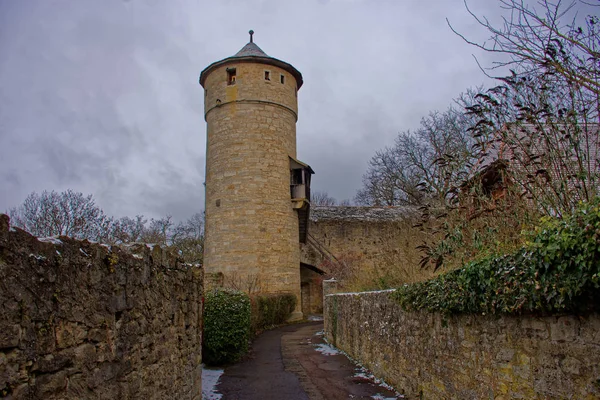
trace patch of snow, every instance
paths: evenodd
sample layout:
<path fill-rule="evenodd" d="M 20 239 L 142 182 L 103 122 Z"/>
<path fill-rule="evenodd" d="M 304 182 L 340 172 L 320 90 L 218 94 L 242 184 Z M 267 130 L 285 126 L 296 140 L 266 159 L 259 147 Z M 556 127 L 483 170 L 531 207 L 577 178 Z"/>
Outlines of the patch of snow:
<path fill-rule="evenodd" d="M 367 369 L 360 364 L 360 363 L 345 352 L 328 344 L 326 345 L 320 345 L 322 346 L 326 346 L 340 354 L 345 356 L 356 365 L 356 372 L 354 376 L 358 378 L 368 380 L 394 393 L 395 397 L 391 398 L 388 398 L 378 395 L 372 398 L 379 400 L 388 400 L 404 399 L 403 395 L 397 392 L 395 388 L 388 384 L 382 379 L 377 378 Z"/>
<path fill-rule="evenodd" d="M 347 206 L 316 206 L 311 208 L 310 220 L 316 222 L 323 220 L 337 220 L 346 221 L 350 220 L 361 221 L 401 221 L 416 215 L 418 211 L 416 207 L 409 206 L 381 207 Z"/>
<path fill-rule="evenodd" d="M 317 332 L 316 331 L 315 336 L 324 336 L 324 330 L 322 330 Z"/>
<path fill-rule="evenodd" d="M 10 226 L 9 231 L 10 232 L 17 232 L 17 229 L 14 228 L 16 227 Z"/>
<path fill-rule="evenodd" d="M 218 385 L 220 378 L 224 371 L 223 369 L 210 369 L 203 366 L 202 373 L 202 400 L 218 400 L 222 398 L 222 394 L 217 392 L 216 387 Z"/>
<path fill-rule="evenodd" d="M 306 319 L 309 321 L 322 321 L 324 320 L 322 315 L 308 315 L 310 316 Z"/>
<path fill-rule="evenodd" d="M 89 257 L 91 256 L 87 253 L 81 248 L 79 249 L 82 254 L 87 257 Z"/>
<path fill-rule="evenodd" d="M 354 375 L 354 377 L 365 379 L 371 381 L 380 386 L 392 392 L 394 392 L 396 397 L 390 398 L 384 397 L 380 395 L 373 396 L 373 399 L 382 400 L 390 400 L 401 399 L 405 397 L 398 393 L 391 385 L 387 384 L 384 380 L 376 378 L 371 372 L 362 366 L 353 359 L 357 366 L 357 371 Z"/>
<path fill-rule="evenodd" d="M 188 267 L 190 267 L 197 268 L 202 266 L 202 264 L 200 263 L 186 263 L 182 264 Z"/>
<path fill-rule="evenodd" d="M 29 257 L 33 257 L 37 260 L 40 261 L 48 259 L 45 256 L 39 255 L 30 254 Z"/>
<path fill-rule="evenodd" d="M 387 293 L 391 293 L 397 291 L 395 290 L 397 289 L 393 288 L 392 289 L 388 289 L 375 291 L 353 292 L 349 292 L 339 293 L 328 294 L 327 296 L 357 296 L 365 294 L 372 294 Z"/>
<path fill-rule="evenodd" d="M 51 243 L 55 245 L 62 245 L 63 243 L 62 241 L 57 238 L 59 237 L 54 236 L 53 237 L 49 237 L 39 238 L 38 239 L 40 242 Z"/>
<path fill-rule="evenodd" d="M 133 254 L 132 252 L 132 256 L 137 259 L 143 259 L 143 256 L 138 254 Z"/>
<path fill-rule="evenodd" d="M 339 350 L 327 344 L 319 344 L 317 345 L 313 345 L 315 346 L 315 350 L 325 355 L 337 355 L 342 354 Z"/>

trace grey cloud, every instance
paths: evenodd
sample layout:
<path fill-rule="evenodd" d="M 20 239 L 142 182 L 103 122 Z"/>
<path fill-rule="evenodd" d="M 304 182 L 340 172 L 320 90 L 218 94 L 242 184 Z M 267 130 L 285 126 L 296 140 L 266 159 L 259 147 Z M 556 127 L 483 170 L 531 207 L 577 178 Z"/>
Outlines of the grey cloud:
<path fill-rule="evenodd" d="M 447 29 L 445 17 L 478 38 L 484 38 L 464 10 L 462 0 L 406 1 L 317 0 L 304 2 L 271 0 L 210 2 L 193 0 L 155 1 L 29 0 L 25 2 L 0 1 L 0 188 L 0 211 L 18 204 L 32 191 L 72 189 L 93 194 L 105 211 L 116 216 L 144 214 L 152 218 L 170 214 L 179 220 L 201 210 L 203 202 L 205 135 L 202 91 L 197 81 L 199 72 L 210 63 L 235 53 L 248 41 L 247 29 L 256 30 L 255 40 L 267 54 L 292 63 L 304 74 L 305 84 L 299 93 L 298 157 L 315 167 L 314 186 L 339 199 L 351 198 L 359 187 L 366 164 L 376 149 L 390 145 L 399 131 L 415 128 L 421 117 L 431 110 L 447 108 L 453 98 L 468 87 L 480 84 L 485 80 L 470 55 L 475 52 Z M 496 1 L 478 2 L 476 12 L 497 15 Z M 477 54 L 485 62 L 486 54 Z"/>

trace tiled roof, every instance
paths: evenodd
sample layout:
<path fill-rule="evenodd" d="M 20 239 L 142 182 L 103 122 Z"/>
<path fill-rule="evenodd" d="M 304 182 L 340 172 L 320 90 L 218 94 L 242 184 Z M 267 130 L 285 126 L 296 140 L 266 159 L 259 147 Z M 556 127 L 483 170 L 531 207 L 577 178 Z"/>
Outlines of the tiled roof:
<path fill-rule="evenodd" d="M 527 185 L 531 184 L 537 176 L 546 177 L 545 186 L 556 191 L 574 190 L 579 187 L 582 181 L 581 172 L 594 174 L 595 185 L 599 185 L 600 171 L 600 130 L 598 124 L 592 123 L 581 126 L 566 125 L 540 126 L 529 124 L 508 124 L 498 131 L 488 143 L 481 157 L 475 164 L 469 179 L 462 187 L 468 187 L 475 177 L 482 177 L 496 169 L 506 167 L 519 182 Z M 503 138 L 507 134 L 511 139 L 509 143 L 505 142 Z M 579 141 L 577 151 L 574 147 L 576 141 Z M 566 188 L 561 185 L 566 184 Z"/>
<path fill-rule="evenodd" d="M 550 151 L 559 151 L 569 153 L 569 146 L 571 143 L 567 140 L 558 140 L 553 137 L 550 140 L 551 146 L 557 146 L 554 150 L 549 150 L 544 134 L 540 132 L 541 127 L 530 124 L 506 124 L 501 131 L 496 132 L 488 143 L 486 143 L 485 150 L 481 156 L 474 165 L 473 170 L 473 175 L 482 170 L 484 170 L 498 160 L 502 159 L 510 161 L 516 157 L 523 158 L 526 156 L 541 156 Z M 583 138 L 590 138 L 589 143 L 581 142 L 581 147 L 585 149 L 591 159 L 589 161 L 592 166 L 592 171 L 600 167 L 600 148 L 599 144 L 600 130 L 599 125 L 593 123 L 583 127 L 578 127 L 582 131 L 578 134 Z M 573 131 L 576 127 L 567 125 L 558 125 L 549 128 L 549 135 L 555 135 L 559 133 L 565 135 Z M 503 131 L 512 130 L 511 138 L 513 139 L 511 145 L 503 141 Z"/>
<path fill-rule="evenodd" d="M 261 48 L 254 43 L 253 42 L 249 42 L 239 51 L 231 58 L 238 57 L 253 57 L 251 56 L 260 57 L 269 57 Z"/>

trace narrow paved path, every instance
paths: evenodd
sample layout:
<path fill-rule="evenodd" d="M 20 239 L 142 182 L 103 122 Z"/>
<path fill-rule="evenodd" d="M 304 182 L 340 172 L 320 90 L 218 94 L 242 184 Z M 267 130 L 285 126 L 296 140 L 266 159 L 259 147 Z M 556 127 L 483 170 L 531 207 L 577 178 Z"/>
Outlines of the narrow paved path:
<path fill-rule="evenodd" d="M 322 334 L 323 322 L 311 322 L 301 324 L 291 325 L 265 332 L 254 341 L 250 355 L 244 361 L 226 368 L 217 389 L 223 396 L 223 400 L 321 400 L 354 399 L 398 399 L 393 392 L 376 384 L 364 375 L 355 364 L 342 354 L 336 354 L 324 343 Z"/>

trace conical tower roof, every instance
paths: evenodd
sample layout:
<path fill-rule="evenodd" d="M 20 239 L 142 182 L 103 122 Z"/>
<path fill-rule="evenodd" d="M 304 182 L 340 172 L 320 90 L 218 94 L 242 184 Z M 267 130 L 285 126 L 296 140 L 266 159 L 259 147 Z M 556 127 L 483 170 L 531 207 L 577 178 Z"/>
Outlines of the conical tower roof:
<path fill-rule="evenodd" d="M 289 72 L 296 80 L 298 89 L 302 86 L 303 82 L 302 74 L 294 67 L 290 64 L 267 55 L 259 46 L 254 43 L 253 38 L 254 30 L 249 32 L 250 36 L 250 41 L 240 50 L 234 55 L 211 64 L 202 71 L 200 75 L 199 82 L 203 87 L 207 76 L 213 70 L 223 65 L 233 63 L 248 62 L 259 63 L 276 66 Z"/>
<path fill-rule="evenodd" d="M 269 57 L 262 49 L 253 42 L 252 41 L 248 43 L 232 57 L 246 57 L 250 56 L 265 57 Z"/>

